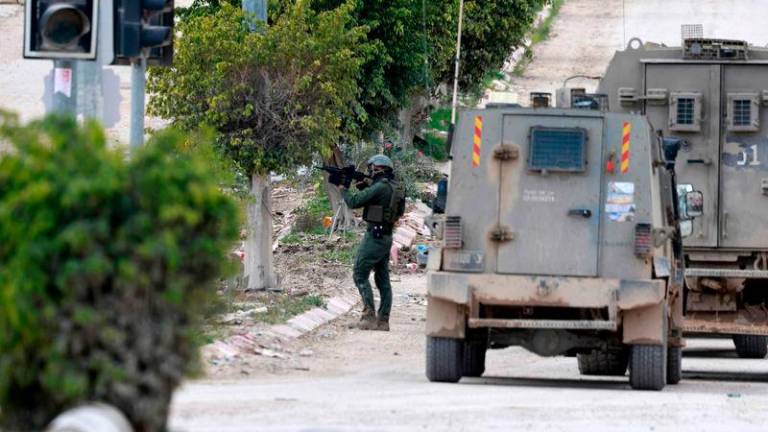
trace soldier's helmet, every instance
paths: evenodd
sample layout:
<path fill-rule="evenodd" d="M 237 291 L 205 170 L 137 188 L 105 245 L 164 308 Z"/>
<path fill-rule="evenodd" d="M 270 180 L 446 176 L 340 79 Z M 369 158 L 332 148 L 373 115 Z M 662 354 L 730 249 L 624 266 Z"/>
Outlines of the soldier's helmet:
<path fill-rule="evenodd" d="M 367 165 L 381 166 L 390 168 L 391 169 L 395 169 L 392 160 L 387 156 L 382 154 L 378 154 L 373 156 L 368 160 Z"/>

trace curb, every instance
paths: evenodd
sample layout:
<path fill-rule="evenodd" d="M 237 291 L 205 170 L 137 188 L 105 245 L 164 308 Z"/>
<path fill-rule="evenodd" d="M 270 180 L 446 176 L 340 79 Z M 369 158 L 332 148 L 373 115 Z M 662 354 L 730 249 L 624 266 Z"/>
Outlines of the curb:
<path fill-rule="evenodd" d="M 273 325 L 265 332 L 260 333 L 264 336 L 282 339 L 296 339 L 332 321 L 349 312 L 358 302 L 357 298 L 349 296 L 338 296 L 328 300 L 325 308 L 317 307 L 292 318 L 284 324 Z M 246 352 L 253 353 L 259 345 L 255 334 L 241 333 L 202 347 L 202 351 L 222 359 L 229 359 Z"/>

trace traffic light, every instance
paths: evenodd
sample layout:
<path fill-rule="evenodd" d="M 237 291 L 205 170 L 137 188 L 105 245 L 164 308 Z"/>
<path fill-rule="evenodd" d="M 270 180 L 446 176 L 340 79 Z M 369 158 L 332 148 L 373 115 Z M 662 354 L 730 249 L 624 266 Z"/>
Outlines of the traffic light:
<path fill-rule="evenodd" d="M 160 57 L 169 61 L 172 55 L 170 47 L 173 38 L 174 0 L 116 0 L 116 5 L 114 29 L 115 63 L 120 64 L 129 63 L 131 59 L 140 57 L 145 49 L 149 49 L 150 63 L 153 57 Z"/>
<path fill-rule="evenodd" d="M 24 57 L 36 59 L 54 59 L 95 60 L 97 51 L 98 17 L 99 0 L 27 0 L 25 7 L 25 22 Z"/>

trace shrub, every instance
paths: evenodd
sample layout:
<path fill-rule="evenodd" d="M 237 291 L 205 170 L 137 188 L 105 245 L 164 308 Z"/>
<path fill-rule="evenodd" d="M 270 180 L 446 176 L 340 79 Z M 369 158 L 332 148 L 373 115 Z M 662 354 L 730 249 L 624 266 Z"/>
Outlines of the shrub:
<path fill-rule="evenodd" d="M 21 127 L 11 115 L 0 113 L 0 139 L 10 143 L 10 151 L 0 159 L 0 400 L 2 425 L 8 430 L 39 430 L 61 411 L 84 401 L 100 401 L 114 405 L 126 414 L 136 431 L 164 431 L 172 391 L 195 365 L 199 312 L 215 290 L 214 284 L 227 265 L 226 251 L 238 235 L 238 214 L 235 202 L 223 193 L 208 160 L 192 149 L 199 150 L 200 136 L 187 138 L 177 132 L 160 132 L 127 161 L 122 150 L 107 148 L 103 131 L 92 122 L 80 127 L 73 119 L 53 116 Z"/>

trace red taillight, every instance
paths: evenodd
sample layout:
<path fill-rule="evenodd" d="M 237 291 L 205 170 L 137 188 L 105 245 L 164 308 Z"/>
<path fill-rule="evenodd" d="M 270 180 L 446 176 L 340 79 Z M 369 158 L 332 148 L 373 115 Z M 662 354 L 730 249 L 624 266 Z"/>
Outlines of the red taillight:
<path fill-rule="evenodd" d="M 639 223 L 635 225 L 635 233 L 634 250 L 636 256 L 643 257 L 651 256 L 653 247 L 652 230 L 651 224 Z"/>

